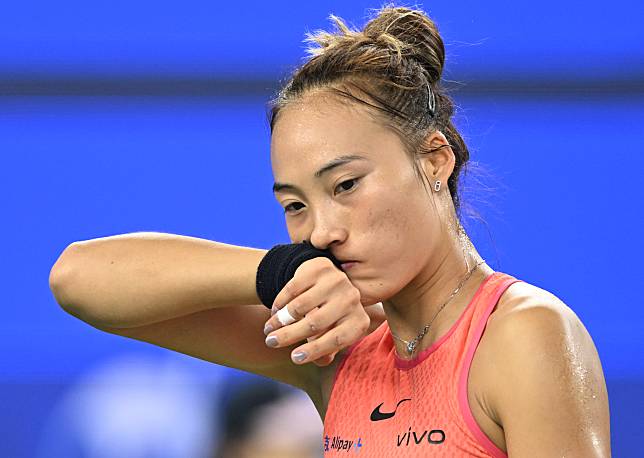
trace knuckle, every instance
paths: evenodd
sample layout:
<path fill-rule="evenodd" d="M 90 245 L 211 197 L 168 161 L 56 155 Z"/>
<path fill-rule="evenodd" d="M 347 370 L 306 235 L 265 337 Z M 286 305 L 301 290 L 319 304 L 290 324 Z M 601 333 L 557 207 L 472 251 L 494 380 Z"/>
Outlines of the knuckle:
<path fill-rule="evenodd" d="M 296 296 L 298 292 L 297 289 L 298 289 L 296 283 L 292 281 L 288 281 L 283 288 L 283 291 L 286 293 L 287 297 L 292 297 Z"/>
<path fill-rule="evenodd" d="M 346 338 L 341 334 L 339 333 L 335 335 L 334 342 L 337 347 L 342 347 L 346 341 Z"/>
<path fill-rule="evenodd" d="M 359 321 L 357 327 L 358 330 L 361 335 L 366 333 L 371 323 L 369 316 L 365 314 Z"/>
<path fill-rule="evenodd" d="M 293 278 L 299 278 L 304 275 L 306 275 L 309 269 L 311 269 L 312 265 L 312 264 L 309 262 L 313 260 L 307 260 L 300 264 L 296 269 L 293 275 Z"/>
<path fill-rule="evenodd" d="M 303 310 L 303 305 L 300 301 L 296 302 L 294 301 L 290 303 L 289 304 L 288 308 L 290 313 L 295 319 L 295 320 L 299 320 L 303 318 L 304 315 Z"/>
<path fill-rule="evenodd" d="M 306 317 L 308 326 L 311 332 L 316 332 L 320 330 L 320 326 L 317 319 L 311 318 L 313 317 L 308 316 L 307 319 Z"/>
<path fill-rule="evenodd" d="M 339 287 L 344 287 L 349 284 L 350 284 L 348 281 L 348 277 L 342 271 L 335 269 L 333 269 L 332 276 L 332 281 L 334 286 Z"/>
<path fill-rule="evenodd" d="M 361 297 L 360 293 L 356 288 L 352 287 L 346 291 L 345 296 L 350 305 L 353 306 L 360 302 Z"/>
<path fill-rule="evenodd" d="M 346 278 L 344 279 L 343 280 L 343 285 L 344 291 L 348 294 L 356 295 L 356 294 L 360 295 L 359 291 L 353 283 L 347 278 Z"/>
<path fill-rule="evenodd" d="M 315 340 L 307 344 L 308 349 L 307 353 L 308 353 L 310 358 L 315 358 L 320 352 L 320 345 L 319 341 Z"/>
<path fill-rule="evenodd" d="M 334 279 L 334 285 L 338 291 L 342 293 L 343 297 L 348 298 L 353 298 L 355 293 L 356 288 L 354 287 L 346 277 L 344 278 L 340 277 Z"/>
<path fill-rule="evenodd" d="M 299 268 L 302 268 L 302 270 L 310 270 L 313 272 L 318 272 L 326 270 L 327 264 L 325 261 L 328 258 L 320 257 L 316 257 L 306 261 L 301 264 Z"/>
<path fill-rule="evenodd" d="M 318 262 L 318 268 L 320 272 L 328 274 L 332 274 L 336 272 L 337 270 L 331 260 L 325 257 L 317 257 L 319 258 L 314 258 L 319 261 Z"/>
<path fill-rule="evenodd" d="M 351 314 L 353 307 L 353 303 L 349 301 L 345 300 L 342 300 L 340 304 L 340 311 L 341 309 L 343 315 L 346 316 L 352 315 Z"/>
<path fill-rule="evenodd" d="M 345 309 L 346 313 L 349 313 L 355 311 L 356 307 L 356 303 L 354 299 L 353 293 L 349 293 L 348 295 L 343 295 L 342 306 L 344 311 Z"/>
<path fill-rule="evenodd" d="M 279 346 L 288 345 L 290 344 L 290 337 L 289 332 L 285 331 L 281 331 L 277 334 L 274 335 L 276 335 Z"/>

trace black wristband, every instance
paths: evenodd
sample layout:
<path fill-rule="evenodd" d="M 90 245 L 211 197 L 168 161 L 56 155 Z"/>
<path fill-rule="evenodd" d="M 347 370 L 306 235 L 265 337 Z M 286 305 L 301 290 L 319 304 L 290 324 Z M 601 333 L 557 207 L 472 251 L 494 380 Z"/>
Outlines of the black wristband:
<path fill-rule="evenodd" d="M 277 245 L 269 250 L 259 264 L 256 277 L 256 290 L 259 297 L 263 304 L 269 308 L 272 308 L 273 303 L 278 294 L 293 276 L 298 267 L 305 261 L 318 257 L 327 257 L 341 270 L 341 263 L 327 250 L 321 250 L 314 247 L 307 240 L 301 243 Z"/>

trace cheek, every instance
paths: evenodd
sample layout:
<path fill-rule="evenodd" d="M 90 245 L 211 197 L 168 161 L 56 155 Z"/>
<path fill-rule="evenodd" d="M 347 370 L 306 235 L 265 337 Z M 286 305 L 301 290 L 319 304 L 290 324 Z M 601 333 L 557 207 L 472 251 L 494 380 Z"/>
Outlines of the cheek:
<path fill-rule="evenodd" d="M 377 302 L 396 293 L 413 278 L 426 260 L 428 247 L 432 237 L 432 214 L 427 207 L 430 203 L 420 196 L 402 191 L 385 193 L 373 198 L 375 202 L 363 216 L 365 240 L 364 245 L 368 251 L 367 258 L 375 266 L 374 277 L 367 284 L 363 284 L 365 296 L 373 297 Z"/>
<path fill-rule="evenodd" d="M 392 208 L 390 203 L 381 202 L 382 207 L 370 208 L 369 212 L 365 221 L 367 227 L 366 232 L 372 244 L 378 247 L 379 250 L 388 246 L 399 246 L 405 239 L 406 234 L 409 230 L 408 216 L 402 208 L 404 205 Z"/>
<path fill-rule="evenodd" d="M 397 202 L 393 198 L 388 200 L 381 200 L 377 205 L 371 206 L 363 219 L 365 239 L 363 244 L 368 251 L 367 257 L 379 266 L 388 266 L 400 261 L 401 257 L 406 258 L 408 247 L 406 247 L 410 240 L 410 233 L 412 228 L 410 216 L 407 212 L 408 207 L 402 202 Z"/>
<path fill-rule="evenodd" d="M 366 225 L 365 230 L 369 237 L 371 243 L 386 252 L 395 247 L 399 251 L 403 245 L 416 243 L 417 234 L 426 223 L 425 219 L 426 214 L 419 199 L 411 193 L 391 191 L 382 193 L 372 199 L 375 204 L 370 206 L 364 221 Z"/>

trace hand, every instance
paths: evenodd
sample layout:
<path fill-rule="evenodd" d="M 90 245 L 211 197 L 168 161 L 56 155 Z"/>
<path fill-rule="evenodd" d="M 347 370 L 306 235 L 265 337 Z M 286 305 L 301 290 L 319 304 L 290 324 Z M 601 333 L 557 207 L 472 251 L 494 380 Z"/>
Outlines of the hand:
<path fill-rule="evenodd" d="M 299 365 L 312 361 L 321 366 L 329 364 L 337 352 L 351 345 L 367 334 L 371 321 L 360 300 L 360 292 L 350 281 L 346 274 L 335 266 L 328 258 L 320 257 L 303 262 L 295 272 L 294 276 L 278 294 L 273 304 L 272 317 L 265 323 L 268 330 L 267 345 L 276 338 L 274 347 L 285 347 L 307 339 L 307 343 L 294 349 L 291 353 L 292 360 Z M 274 313 L 286 306 L 296 321 L 286 326 L 281 325 Z M 304 358 L 298 358 L 303 352 Z"/>
<path fill-rule="evenodd" d="M 312 361 L 316 365 L 320 367 L 324 367 L 330 365 L 334 361 L 335 357 L 339 351 L 339 350 L 320 357 Z M 315 340 L 325 333 L 321 333 L 314 336 L 307 338 L 307 342 L 311 342 Z"/>
<path fill-rule="evenodd" d="M 363 307 L 370 319 L 370 324 L 366 334 L 369 334 L 379 327 L 386 319 L 386 315 L 382 303 L 378 301 L 378 303 Z M 313 361 L 314 364 L 321 367 L 327 366 L 332 363 L 338 351 L 332 353 L 321 357 Z M 323 332 L 315 336 L 307 338 L 307 341 L 311 342 L 323 334 Z"/>

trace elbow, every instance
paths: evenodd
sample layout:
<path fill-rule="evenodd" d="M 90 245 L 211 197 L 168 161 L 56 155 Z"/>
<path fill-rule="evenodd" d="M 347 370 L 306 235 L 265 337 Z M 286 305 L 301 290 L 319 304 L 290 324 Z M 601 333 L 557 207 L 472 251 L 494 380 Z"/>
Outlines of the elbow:
<path fill-rule="evenodd" d="M 104 285 L 98 277 L 105 274 L 97 265 L 95 251 L 91 243 L 87 241 L 78 241 L 67 246 L 51 268 L 49 276 L 49 286 L 55 300 L 62 309 L 69 314 L 92 326 L 123 327 L 122 318 L 117 312 L 119 308 L 114 306 L 109 294 L 99 293 Z"/>
<path fill-rule="evenodd" d="M 74 242 L 65 248 L 50 270 L 49 279 L 49 286 L 56 301 L 65 311 L 75 316 L 79 316 L 80 310 L 80 302 L 75 294 L 78 282 L 79 265 L 79 253 L 81 246 L 81 242 Z"/>

